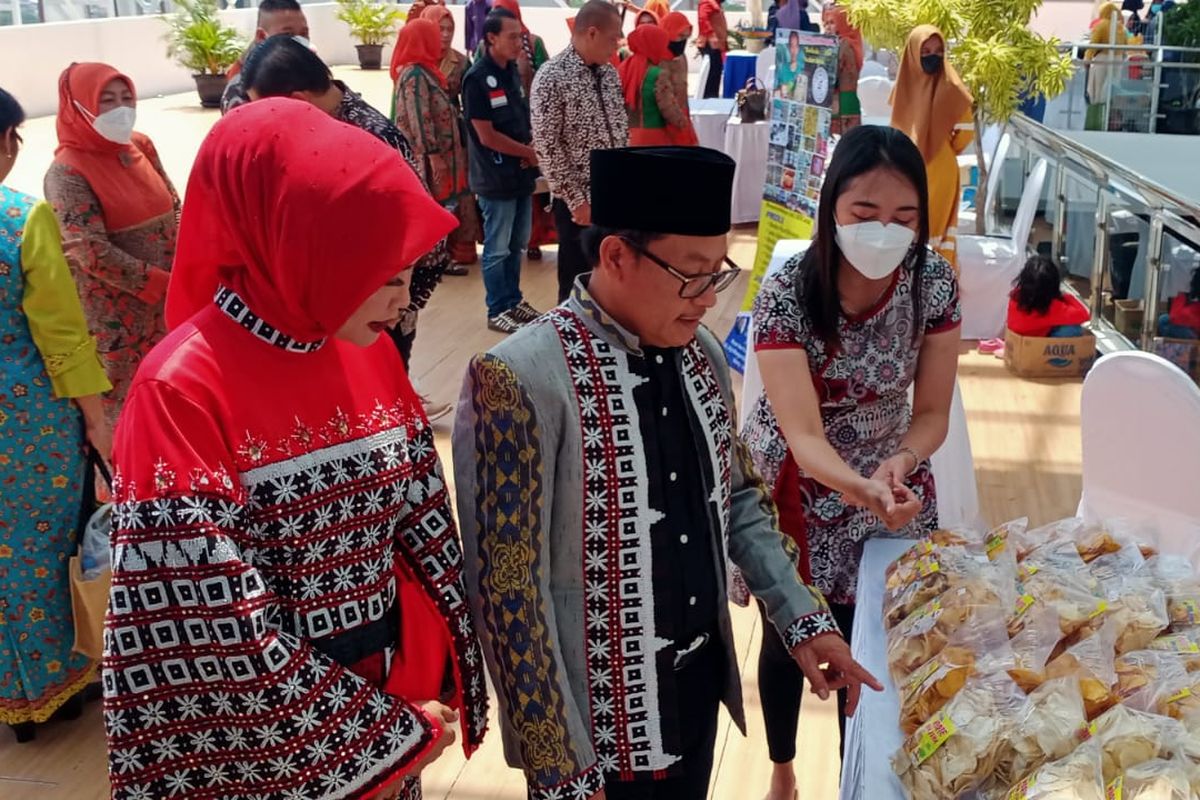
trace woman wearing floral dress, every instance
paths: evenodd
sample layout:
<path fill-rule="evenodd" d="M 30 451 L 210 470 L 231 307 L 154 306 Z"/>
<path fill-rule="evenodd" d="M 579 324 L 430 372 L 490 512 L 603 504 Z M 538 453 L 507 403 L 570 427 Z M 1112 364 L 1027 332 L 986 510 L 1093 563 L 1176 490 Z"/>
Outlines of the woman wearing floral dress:
<path fill-rule="evenodd" d="M 20 743 L 34 738 L 34 724 L 46 721 L 59 708 L 77 716 L 82 704 L 82 691 L 94 672 L 94 663 L 71 650 L 74 639 L 67 560 L 75 551 L 86 464 L 85 435 L 106 460 L 111 453 L 111 433 L 99 395 L 110 389 L 87 326 L 62 248 L 58 226 L 51 208 L 45 203 L 1 185 L 14 164 L 22 141 L 17 131 L 25 116 L 13 97 L 0 88 L 0 375 L 0 537 L 0 606 L 4 616 L 0 628 L 0 722 L 12 726 Z"/>
<path fill-rule="evenodd" d="M 822 190 L 816 234 L 809 249 L 766 279 L 753 307 L 754 345 L 765 389 L 753 402 L 743 437 L 779 508 L 781 528 L 796 540 L 801 552 L 800 574 L 824 593 L 843 634 L 849 638 L 863 541 L 873 535 L 917 536 L 937 525 L 935 487 L 928 459 L 945 438 L 955 377 L 961 316 L 955 275 L 948 263 L 929 249 L 928 193 L 921 151 L 903 134 L 891 128 L 864 126 L 848 131 L 835 152 Z M 759 663 L 759 684 L 773 770 L 769 800 L 791 799 L 795 789 L 793 758 L 803 678 L 777 636 L 765 637 Z M 839 709 L 844 709 L 845 695 L 839 692 Z"/>
<path fill-rule="evenodd" d="M 179 200 L 149 137 L 133 131 L 137 99 L 133 81 L 107 64 L 79 63 L 70 65 L 60 77 L 57 128 L 59 145 L 44 184 L 45 195 L 57 215 L 67 255 L 91 332 L 96 336 L 101 357 L 114 389 L 105 397 L 105 411 L 114 427 L 123 401 L 140 361 L 164 334 L 163 303 L 175 248 Z"/>
<path fill-rule="evenodd" d="M 396 125 L 411 145 L 415 159 L 424 166 L 426 182 L 434 198 L 456 214 L 460 225 L 449 235 L 447 243 L 452 257 L 458 264 L 471 264 L 477 261 L 476 244 L 480 231 L 478 215 L 468 185 L 468 165 L 461 116 L 449 91 L 449 83 L 441 70 L 442 38 L 438 25 L 427 19 L 417 19 L 406 24 L 400 32 L 393 61 L 396 77 Z"/>

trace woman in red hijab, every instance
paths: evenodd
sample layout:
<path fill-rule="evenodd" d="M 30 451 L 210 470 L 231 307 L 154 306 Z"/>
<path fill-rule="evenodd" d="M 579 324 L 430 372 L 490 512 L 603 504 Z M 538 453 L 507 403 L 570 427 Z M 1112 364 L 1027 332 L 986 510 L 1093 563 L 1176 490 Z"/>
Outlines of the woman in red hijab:
<path fill-rule="evenodd" d="M 687 44 L 692 35 L 692 23 L 683 13 L 671 11 L 664 16 L 660 25 L 669 38 L 668 46 L 673 56 L 671 60 L 660 65 L 668 76 L 679 106 L 688 118 L 688 124 L 685 128 L 673 127 L 667 130 L 672 137 L 672 144 L 683 146 L 697 146 L 699 141 L 690 118 L 687 57 L 685 53 Z"/>
<path fill-rule="evenodd" d="M 838 67 L 837 73 L 838 91 L 834 96 L 833 115 L 831 126 L 832 134 L 841 135 L 861 124 L 861 104 L 857 91 L 860 73 L 864 63 L 864 46 L 861 32 L 850 23 L 846 9 L 833 3 L 827 3 L 821 13 L 825 33 L 837 35 L 839 42 Z"/>
<path fill-rule="evenodd" d="M 415 159 L 424 165 L 426 181 L 434 197 L 457 216 L 459 225 L 446 241 L 452 257 L 459 264 L 474 264 L 477 260 L 476 243 L 481 233 L 478 212 L 468 186 L 468 165 L 461 115 L 441 67 L 443 55 L 442 34 L 437 24 L 424 18 L 408 22 L 400 31 L 392 62 L 392 72 L 395 83 L 395 123 L 410 143 Z"/>
<path fill-rule="evenodd" d="M 675 58 L 669 47 L 668 33 L 657 25 L 645 25 L 634 29 L 627 40 L 632 54 L 622 62 L 618 70 L 624 92 L 626 109 L 629 116 L 630 146 L 670 145 L 690 131 L 693 140 L 695 136 L 685 105 L 681 107 L 670 76 L 665 67 Z"/>
<path fill-rule="evenodd" d="M 439 67 L 447 82 L 447 91 L 456 107 L 460 107 L 459 99 L 461 95 L 463 78 L 470 66 L 470 59 L 464 54 L 454 49 L 452 45 L 455 28 L 454 18 L 450 10 L 445 5 L 429 5 L 422 13 L 420 18 L 434 23 L 439 28 L 441 45 L 441 57 Z M 396 61 L 395 52 L 392 61 Z"/>
<path fill-rule="evenodd" d="M 416 774 L 452 741 L 459 707 L 468 753 L 480 742 L 487 718 L 480 649 L 471 636 L 457 536 L 430 427 L 385 330 L 408 301 L 408 268 L 455 225 L 388 145 L 306 103 L 272 97 L 241 106 L 218 122 L 199 150 L 189 185 L 166 313 L 171 332 L 146 358 L 130 391 L 115 443 L 114 557 L 103 678 L 113 798 L 226 795 L 274 797 L 420 797 Z"/>
<path fill-rule="evenodd" d="M 44 192 L 59 221 L 64 247 L 91 332 L 97 339 L 98 351 L 114 389 L 104 397 L 105 414 L 113 426 L 139 363 L 164 334 L 163 303 L 176 241 L 179 200 L 149 137 L 135 131 L 137 96 L 132 80 L 107 64 L 78 63 L 70 65 L 59 78 L 58 147 L 44 181 Z"/>

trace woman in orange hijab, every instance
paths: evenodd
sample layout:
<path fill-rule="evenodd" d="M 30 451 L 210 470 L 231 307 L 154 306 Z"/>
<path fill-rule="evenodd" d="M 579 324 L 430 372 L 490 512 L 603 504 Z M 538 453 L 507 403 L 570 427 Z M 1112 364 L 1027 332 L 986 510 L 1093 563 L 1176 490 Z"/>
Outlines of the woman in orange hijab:
<path fill-rule="evenodd" d="M 477 210 L 468 186 L 468 164 L 460 113 L 448 90 L 448 80 L 441 70 L 443 54 L 442 32 L 433 21 L 422 18 L 408 23 L 401 29 L 392 62 L 396 81 L 395 102 L 396 107 L 395 124 L 410 143 L 415 160 L 424 166 L 426 182 L 434 198 L 456 215 L 460 224 L 448 237 L 447 244 L 453 259 L 460 264 L 472 264 L 477 262 L 476 241 L 480 228 Z"/>
<path fill-rule="evenodd" d="M 839 41 L 838 66 L 837 75 L 838 81 L 837 92 L 834 96 L 833 115 L 831 125 L 832 134 L 840 135 L 861 124 L 861 105 L 857 92 L 859 77 L 864 61 L 864 48 L 861 32 L 850 24 L 845 8 L 833 3 L 827 3 L 823 10 L 822 19 L 825 33 L 836 35 Z"/>
<path fill-rule="evenodd" d="M 149 137 L 135 131 L 137 96 L 133 82 L 108 64 L 75 63 L 59 76 L 58 147 L 44 181 L 44 192 L 59 221 L 66 255 L 76 282 L 90 331 L 97 338 L 98 350 L 114 389 L 105 396 L 105 413 L 114 427 L 125 396 L 142 359 L 164 335 L 163 303 L 175 249 L 179 200 Z"/>
<path fill-rule="evenodd" d="M 618 70 L 624 92 L 626 110 L 629 117 L 630 146 L 670 145 L 676 142 L 670 130 L 689 131 L 691 124 L 684 107 L 680 107 L 678 98 L 665 67 L 674 57 L 670 49 L 668 34 L 659 25 L 644 25 L 635 29 L 627 39 L 632 54 L 622 62 Z"/>
<path fill-rule="evenodd" d="M 698 139 L 690 118 L 688 80 L 688 66 L 685 51 L 693 29 L 690 20 L 680 12 L 669 12 L 661 19 L 660 26 L 668 36 L 669 41 L 668 46 L 673 56 L 671 60 L 663 63 L 661 67 L 667 74 L 679 106 L 687 117 L 687 127 L 668 129 L 675 145 L 686 146 L 695 146 L 699 144 Z"/>
<path fill-rule="evenodd" d="M 451 12 L 445 5 L 430 5 L 422 13 L 420 18 L 431 21 L 439 28 L 441 39 L 441 58 L 439 66 L 447 82 L 447 91 L 456 107 L 461 108 L 460 101 L 463 79 L 471 63 L 467 56 L 453 48 L 452 43 L 455 30 L 455 23 Z"/>
<path fill-rule="evenodd" d="M 956 231 L 961 191 L 957 158 L 973 140 L 973 98 L 954 68 L 945 58 L 945 38 L 936 26 L 924 25 L 916 27 L 910 35 L 891 98 L 892 110 L 891 126 L 904 132 L 916 143 L 925 160 L 929 184 L 929 209 L 930 245 L 957 269 Z"/>

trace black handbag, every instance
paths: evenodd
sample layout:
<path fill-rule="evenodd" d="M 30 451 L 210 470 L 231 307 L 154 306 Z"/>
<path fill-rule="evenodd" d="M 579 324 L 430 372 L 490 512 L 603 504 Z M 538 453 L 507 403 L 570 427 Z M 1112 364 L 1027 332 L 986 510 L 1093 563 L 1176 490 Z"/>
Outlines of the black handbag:
<path fill-rule="evenodd" d="M 768 93 L 762 83 L 755 76 L 747 79 L 745 86 L 736 93 L 736 107 L 737 113 L 742 123 L 751 123 L 764 121 L 766 117 Z"/>

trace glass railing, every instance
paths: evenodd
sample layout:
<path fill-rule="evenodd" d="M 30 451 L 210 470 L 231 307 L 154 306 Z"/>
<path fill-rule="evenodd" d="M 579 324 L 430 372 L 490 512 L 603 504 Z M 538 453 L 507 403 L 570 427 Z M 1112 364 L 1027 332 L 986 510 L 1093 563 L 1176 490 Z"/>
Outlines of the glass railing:
<path fill-rule="evenodd" d="M 1173 300 L 1189 291 L 1200 264 L 1200 181 L 1190 177 L 1200 174 L 1200 158 L 1176 159 L 1164 149 L 1170 144 L 1173 153 L 1195 144 L 1179 137 L 1138 137 L 1125 140 L 1125 153 L 1141 154 L 1122 163 L 1094 138 L 1087 145 L 1075 139 L 1089 136 L 1051 129 L 1025 117 L 1015 117 L 1007 127 L 1021 153 L 1000 167 L 1009 185 L 997 193 L 1000 203 L 1018 193 L 1029 166 L 1038 156 L 1047 158 L 1052 171 L 1043 205 L 1044 221 L 1041 249 L 1062 265 L 1068 283 L 1092 310 L 1092 326 L 1104 349 L 1138 349 L 1188 359 L 1193 377 L 1199 377 L 1200 342 L 1190 343 L 1192 333 L 1170 325 L 1169 312 Z M 1162 175 L 1179 173 L 1173 183 L 1161 179 Z"/>

